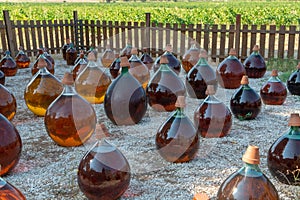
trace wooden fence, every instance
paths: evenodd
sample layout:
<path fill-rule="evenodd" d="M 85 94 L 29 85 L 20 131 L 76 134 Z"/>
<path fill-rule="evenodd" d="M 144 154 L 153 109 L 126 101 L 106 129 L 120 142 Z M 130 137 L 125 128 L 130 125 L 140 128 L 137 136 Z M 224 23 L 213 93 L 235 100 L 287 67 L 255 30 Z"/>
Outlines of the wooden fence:
<path fill-rule="evenodd" d="M 210 56 L 213 61 L 220 61 L 227 57 L 230 48 L 234 48 L 238 51 L 238 56 L 242 61 L 251 53 L 252 47 L 257 43 L 260 47 L 260 52 L 267 60 L 271 58 L 294 59 L 300 60 L 300 40 L 298 26 L 283 26 L 277 27 L 274 25 L 241 25 L 241 15 L 236 15 L 236 23 L 231 25 L 187 24 L 173 24 L 151 23 L 151 13 L 145 13 L 145 22 L 119 22 L 92 20 L 81 20 L 77 18 L 77 12 L 74 10 L 74 19 L 49 21 L 44 20 L 14 21 L 10 20 L 8 11 L 3 11 L 4 21 L 0 21 L 0 36 L 1 34 L 0 47 L 0 51 L 10 50 L 13 56 L 17 53 L 19 46 L 23 46 L 28 55 L 35 56 L 39 47 L 45 47 L 49 50 L 51 54 L 59 54 L 66 38 L 70 38 L 78 47 L 87 49 L 94 45 L 101 53 L 105 48 L 106 44 L 110 44 L 112 49 L 118 52 L 129 42 L 134 46 L 140 49 L 144 47 L 150 48 L 153 58 L 161 54 L 166 44 L 172 44 L 175 54 L 181 56 L 190 46 L 190 39 L 195 39 L 199 46 L 207 50 Z"/>

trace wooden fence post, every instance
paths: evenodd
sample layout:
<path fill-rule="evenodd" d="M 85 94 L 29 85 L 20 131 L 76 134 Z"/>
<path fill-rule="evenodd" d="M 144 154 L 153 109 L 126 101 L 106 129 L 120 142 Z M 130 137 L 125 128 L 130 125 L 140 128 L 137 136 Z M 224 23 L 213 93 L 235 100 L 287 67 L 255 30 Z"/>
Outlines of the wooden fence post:
<path fill-rule="evenodd" d="M 13 23 L 10 19 L 9 13 L 8 10 L 3 10 L 4 21 L 5 23 L 6 30 L 6 34 L 8 45 L 9 51 L 11 52 L 11 56 L 14 58 L 16 54 L 15 55 L 15 51 L 17 51 L 17 46 L 16 41 L 15 37 L 16 38 L 14 34 L 15 32 L 13 28 Z"/>
<path fill-rule="evenodd" d="M 146 19 L 146 34 L 145 32 L 146 36 L 144 42 L 143 47 L 147 47 L 147 51 L 150 52 L 150 34 L 151 18 L 151 13 L 145 13 Z"/>
<path fill-rule="evenodd" d="M 235 29 L 236 29 L 235 46 L 235 49 L 237 53 L 237 58 L 239 58 L 240 52 L 239 54 L 240 48 L 240 33 L 241 29 L 240 31 L 241 27 L 241 16 L 242 15 L 238 14 L 236 16 L 236 25 Z"/>

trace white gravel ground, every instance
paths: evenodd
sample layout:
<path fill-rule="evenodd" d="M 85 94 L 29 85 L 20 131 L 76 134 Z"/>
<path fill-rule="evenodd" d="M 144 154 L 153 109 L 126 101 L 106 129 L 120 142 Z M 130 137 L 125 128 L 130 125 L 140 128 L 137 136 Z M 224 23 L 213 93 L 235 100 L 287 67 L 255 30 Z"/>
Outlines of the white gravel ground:
<path fill-rule="evenodd" d="M 150 200 L 186 200 L 191 199 L 195 193 L 203 192 L 208 194 L 211 199 L 215 199 L 220 184 L 233 172 L 242 167 L 241 157 L 249 144 L 256 145 L 260 148 L 261 160 L 260 168 L 270 179 L 278 190 L 281 199 L 290 200 L 300 199 L 300 187 L 284 185 L 276 181 L 269 173 L 266 160 L 267 152 L 272 143 L 288 129 L 287 122 L 291 112 L 300 112 L 300 97 L 289 95 L 283 106 L 262 106 L 262 111 L 256 119 L 251 121 L 240 121 L 234 118 L 230 134 L 226 137 L 219 139 L 205 139 L 201 138 L 199 151 L 196 158 L 188 163 L 178 164 L 168 163 L 161 158 L 156 151 L 154 138 L 158 128 L 170 113 L 160 113 L 153 111 L 149 106 L 147 112 L 141 123 L 133 126 L 116 126 L 111 123 L 106 116 L 102 105 L 95 105 L 98 123 L 104 123 L 108 128 L 111 135 L 106 139 L 112 144 L 118 147 L 128 159 L 133 173 L 130 186 L 121 199 Z M 15 77 L 6 77 L 6 87 L 13 92 L 17 100 L 17 113 L 12 122 L 18 130 L 21 136 L 23 144 L 22 156 L 16 168 L 8 175 L 3 177 L 8 181 L 20 189 L 28 200 L 56 200 L 86 199 L 77 184 L 77 168 L 82 157 L 95 141 L 93 136 L 84 146 L 71 148 L 60 147 L 53 142 L 45 130 L 43 117 L 38 117 L 29 111 L 25 104 L 23 95 L 26 84 L 30 81 L 31 77 L 30 69 L 20 69 Z M 66 65 L 60 56 L 56 56 L 56 76 L 61 79 L 65 71 L 68 71 L 70 67 Z M 186 114 L 193 120 L 193 111 L 203 100 L 187 98 Z M 225 90 L 219 88 L 216 96 L 229 106 L 229 100 L 235 90 Z M 269 78 L 269 71 L 262 79 L 250 79 L 250 85 L 258 91 L 262 84 Z M 183 71 L 180 78 L 184 77 Z"/>

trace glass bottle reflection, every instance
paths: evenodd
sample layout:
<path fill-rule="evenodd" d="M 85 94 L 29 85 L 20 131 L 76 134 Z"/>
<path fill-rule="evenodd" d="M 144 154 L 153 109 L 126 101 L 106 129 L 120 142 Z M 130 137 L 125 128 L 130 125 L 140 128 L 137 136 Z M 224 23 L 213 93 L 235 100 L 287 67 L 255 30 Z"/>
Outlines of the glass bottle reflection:
<path fill-rule="evenodd" d="M 73 84 L 74 84 L 73 77 L 71 73 L 66 72 L 62 82 L 64 85 L 64 89 L 60 96 L 55 99 L 49 106 L 45 115 L 44 120 L 46 129 L 48 134 L 52 139 L 56 143 L 61 146 L 78 146 L 83 144 L 86 140 L 90 138 L 95 129 L 96 123 L 96 115 L 94 109 L 89 102 L 88 102 L 75 91 Z"/>
<path fill-rule="evenodd" d="M 185 96 L 179 96 L 177 100 L 175 105 L 176 109 L 168 118 L 159 128 L 157 132 L 155 141 L 156 143 L 156 147 L 160 155 L 166 160 L 170 162 L 180 163 L 189 161 L 193 159 L 196 155 L 198 151 L 199 145 L 199 140 L 198 136 L 197 131 L 190 119 L 186 116 L 184 112 L 185 102 Z"/>
<path fill-rule="evenodd" d="M 168 111 L 166 112 L 174 111 L 176 108 L 175 104 L 178 96 L 184 96 L 186 92 L 185 86 L 182 80 L 178 77 L 174 71 L 169 68 L 167 56 L 162 55 L 160 59 L 160 66 L 159 70 L 155 73 L 149 82 L 146 89 L 147 96 L 149 105 L 156 111 Z"/>
<path fill-rule="evenodd" d="M 194 113 L 194 123 L 197 129 L 199 134 L 203 137 L 210 138 L 224 137 L 224 136 L 228 135 L 232 125 L 232 116 L 231 112 L 227 106 L 213 95 L 215 95 L 215 90 L 213 85 L 208 85 L 206 92 L 208 96 L 205 99 L 196 109 Z"/>
<path fill-rule="evenodd" d="M 217 199 L 220 200 L 234 199 L 235 200 L 279 200 L 279 196 L 277 190 L 268 178 L 264 174 L 260 169 L 258 165 L 259 165 L 260 161 L 259 152 L 259 148 L 255 146 L 250 145 L 247 149 L 243 157 L 244 166 L 240 169 L 229 176 L 221 185 L 218 191 L 217 195 Z"/>
<path fill-rule="evenodd" d="M 261 87 L 260 91 L 260 95 L 262 100 L 264 104 L 269 105 L 281 105 L 284 103 L 287 96 L 287 91 L 286 87 L 283 82 L 279 79 L 277 70 L 272 70 L 271 78 L 269 78 L 267 82 Z"/>
<path fill-rule="evenodd" d="M 21 155 L 22 147 L 22 141 L 18 131 L 12 123 L 4 116 L 0 113 L 0 131 L 1 135 L 0 146 L 0 162 L 1 166 L 0 171 L 0 176 L 5 175 L 11 171 L 18 163 Z"/>

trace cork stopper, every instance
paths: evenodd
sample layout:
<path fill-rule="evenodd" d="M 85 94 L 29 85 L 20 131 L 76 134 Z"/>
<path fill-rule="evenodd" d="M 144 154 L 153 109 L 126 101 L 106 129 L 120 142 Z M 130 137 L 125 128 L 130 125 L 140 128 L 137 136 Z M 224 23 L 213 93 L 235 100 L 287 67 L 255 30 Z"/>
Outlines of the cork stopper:
<path fill-rule="evenodd" d="M 241 80 L 241 84 L 244 85 L 245 85 L 249 84 L 249 80 L 247 75 L 244 75 Z"/>
<path fill-rule="evenodd" d="M 290 116 L 289 123 L 288 121 L 288 126 L 300 126 L 300 117 L 298 113 L 292 113 Z"/>
<path fill-rule="evenodd" d="M 121 60 L 120 65 L 122 67 L 130 67 L 130 64 L 127 57 L 125 56 L 124 56 L 120 58 L 120 62 Z"/>
<path fill-rule="evenodd" d="M 62 83 L 65 85 L 73 85 L 74 83 L 73 74 L 69 72 L 65 72 L 64 76 L 62 80 Z"/>
<path fill-rule="evenodd" d="M 173 51 L 172 46 L 171 44 L 167 44 L 165 50 L 169 52 L 172 52 Z"/>
<path fill-rule="evenodd" d="M 167 58 L 167 56 L 163 55 L 160 57 L 160 64 L 168 64 L 169 62 Z"/>
<path fill-rule="evenodd" d="M 199 57 L 202 58 L 207 58 L 208 57 L 207 52 L 207 51 L 203 49 L 201 50 L 200 51 Z"/>
<path fill-rule="evenodd" d="M 207 85 L 206 94 L 207 95 L 214 95 L 216 92 L 214 88 L 214 85 Z"/>
<path fill-rule="evenodd" d="M 136 47 L 133 47 L 131 50 L 131 54 L 136 55 L 138 54 L 138 51 Z"/>
<path fill-rule="evenodd" d="M 175 104 L 175 107 L 184 108 L 186 106 L 185 101 L 185 96 L 179 96 L 178 95 L 177 100 Z"/>
<path fill-rule="evenodd" d="M 47 63 L 45 59 L 41 58 L 38 60 L 37 67 L 39 69 L 43 69 L 41 68 L 47 67 Z"/>
<path fill-rule="evenodd" d="M 249 145 L 247 149 L 242 158 L 243 161 L 249 164 L 258 164 L 260 163 L 259 148 L 256 146 Z"/>
<path fill-rule="evenodd" d="M 194 195 L 193 200 L 209 200 L 209 198 L 207 194 L 205 193 L 198 193 Z"/>
<path fill-rule="evenodd" d="M 99 140 L 101 139 L 109 136 L 109 132 L 107 128 L 104 123 L 100 123 L 102 124 L 97 124 L 96 127 L 95 133 L 96 133 L 95 135 L 98 140 Z"/>
<path fill-rule="evenodd" d="M 92 52 L 90 52 L 87 57 L 88 61 L 96 61 L 96 58 L 94 53 Z"/>
<path fill-rule="evenodd" d="M 259 46 L 258 45 L 254 45 L 253 49 L 251 50 L 255 51 L 259 51 Z"/>
<path fill-rule="evenodd" d="M 278 70 L 273 69 L 271 73 L 271 76 L 274 77 L 278 76 Z"/>
<path fill-rule="evenodd" d="M 299 69 L 300 69 L 300 62 L 299 62 L 296 68 Z"/>
<path fill-rule="evenodd" d="M 234 56 L 238 55 L 237 54 L 236 50 L 233 48 L 231 48 L 229 54 L 229 55 Z"/>

